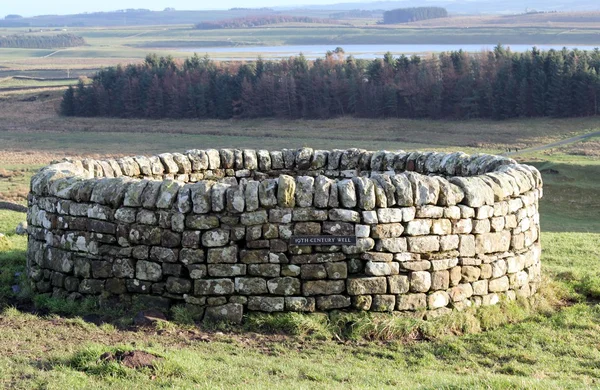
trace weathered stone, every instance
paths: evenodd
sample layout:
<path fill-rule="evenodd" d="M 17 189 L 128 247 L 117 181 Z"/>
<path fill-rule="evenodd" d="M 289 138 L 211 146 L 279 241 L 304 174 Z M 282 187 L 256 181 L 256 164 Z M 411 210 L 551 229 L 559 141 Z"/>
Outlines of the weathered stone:
<path fill-rule="evenodd" d="M 243 263 L 248 264 L 269 263 L 270 259 L 269 258 L 269 250 L 242 250 L 240 253 L 240 261 Z"/>
<path fill-rule="evenodd" d="M 309 169 L 311 164 L 313 154 L 313 150 L 314 149 L 305 147 L 306 148 L 301 148 L 297 150 L 295 163 L 296 161 L 296 167 L 300 170 L 304 170 Z"/>
<path fill-rule="evenodd" d="M 347 286 L 347 290 L 348 294 L 353 295 L 385 294 L 387 290 L 387 281 L 385 277 L 363 277 L 361 278 L 350 278 L 346 280 Z"/>
<path fill-rule="evenodd" d="M 313 203 L 313 198 L 315 190 L 314 185 L 314 178 L 309 176 L 300 176 L 296 178 L 295 200 L 297 207 L 312 207 Z"/>
<path fill-rule="evenodd" d="M 305 281 L 302 286 L 303 295 L 307 296 L 316 295 L 325 295 L 340 294 L 344 292 L 345 288 L 345 282 L 342 280 L 318 280 L 314 281 Z"/>
<path fill-rule="evenodd" d="M 397 295 L 396 309 L 402 311 L 407 310 L 414 311 L 424 309 L 427 307 L 427 298 L 426 294 L 407 294 L 403 295 Z"/>
<path fill-rule="evenodd" d="M 245 206 L 247 211 L 254 211 L 258 209 L 259 205 L 259 191 L 260 183 L 256 181 L 247 181 L 244 187 L 244 200 Z"/>
<path fill-rule="evenodd" d="M 449 295 L 453 302 L 460 302 L 465 300 L 473 295 L 473 289 L 471 284 L 466 283 L 464 284 L 460 284 L 454 287 L 449 290 Z"/>
<path fill-rule="evenodd" d="M 340 203 L 343 207 L 350 208 L 354 208 L 357 204 L 357 200 L 355 186 L 352 180 L 346 179 L 337 182 L 337 186 Z"/>
<path fill-rule="evenodd" d="M 169 180 L 164 180 L 161 185 L 156 203 L 156 207 L 160 209 L 166 209 L 171 208 L 177 198 L 178 190 L 183 186 L 180 182 Z"/>
<path fill-rule="evenodd" d="M 399 208 L 390 208 L 386 209 L 377 209 L 377 218 L 380 223 L 395 223 L 403 221 L 403 209 Z"/>
<path fill-rule="evenodd" d="M 219 248 L 212 248 L 208 250 L 207 261 L 209 263 L 236 263 L 237 259 L 238 247 L 234 245 L 229 247 Z"/>
<path fill-rule="evenodd" d="M 368 261 L 365 266 L 365 274 L 369 276 L 381 276 L 394 275 L 399 273 L 399 263 L 395 262 L 391 263 L 385 262 L 374 262 Z"/>
<path fill-rule="evenodd" d="M 288 276 L 293 277 L 300 276 L 301 272 L 301 267 L 296 265 L 288 264 L 282 266 L 281 271 L 281 275 L 284 276 Z M 272 255 L 274 254 L 270 254 L 270 256 Z"/>
<path fill-rule="evenodd" d="M 479 278 L 481 274 L 481 270 L 479 267 L 473 266 L 463 266 L 461 269 L 462 278 L 461 281 L 464 282 L 473 282 L 479 279 Z"/>
<path fill-rule="evenodd" d="M 318 253 L 314 254 L 303 254 L 292 256 L 292 264 L 316 264 L 332 262 L 338 262 L 346 259 L 345 258 L 344 254 L 338 253 Z"/>
<path fill-rule="evenodd" d="M 207 266 L 203 264 L 190 264 L 185 268 L 187 268 L 191 279 L 201 279 L 207 276 Z"/>
<path fill-rule="evenodd" d="M 376 250 L 381 251 L 385 251 L 393 253 L 405 252 L 407 249 L 407 239 L 404 237 L 399 237 L 397 238 L 386 238 L 377 240 Z"/>
<path fill-rule="evenodd" d="M 399 206 L 414 206 L 414 197 L 413 192 L 412 185 L 407 176 L 406 173 L 390 176 L 392 183 L 395 187 L 395 192 L 396 204 Z"/>
<path fill-rule="evenodd" d="M 300 266 L 301 270 L 301 278 L 307 280 L 325 279 L 327 277 L 327 273 L 324 264 L 304 264 Z"/>
<path fill-rule="evenodd" d="M 303 312 L 313 312 L 315 309 L 315 299 L 308 297 L 285 297 L 285 306 L 286 310 L 292 311 Z"/>
<path fill-rule="evenodd" d="M 314 206 L 320 208 L 324 208 L 328 207 L 330 193 L 330 189 L 334 181 L 320 174 L 316 179 L 314 184 Z"/>
<path fill-rule="evenodd" d="M 329 279 L 346 279 L 348 273 L 347 268 L 347 264 L 344 262 L 340 262 L 336 263 L 324 263 L 327 275 Z"/>
<path fill-rule="evenodd" d="M 192 264 L 204 262 L 205 257 L 204 255 L 204 251 L 200 249 L 184 248 L 180 250 L 179 257 L 180 262 L 184 264 Z"/>
<path fill-rule="evenodd" d="M 329 210 L 329 219 L 333 221 L 355 222 L 360 222 L 360 214 L 355 211 L 343 209 L 338 209 L 334 208 Z"/>
<path fill-rule="evenodd" d="M 297 208 L 293 209 L 293 218 L 292 216 L 293 221 L 325 221 L 328 217 L 328 212 L 325 210 L 319 210 L 309 207 L 305 208 Z"/>
<path fill-rule="evenodd" d="M 510 285 L 509 283 L 509 279 L 507 276 L 503 276 L 498 278 L 489 280 L 488 284 L 488 288 L 489 292 L 503 292 L 508 290 Z"/>
<path fill-rule="evenodd" d="M 438 271 L 432 272 L 432 277 L 431 290 L 445 290 L 449 287 L 450 281 L 450 275 L 449 271 L 445 270 Z"/>
<path fill-rule="evenodd" d="M 169 248 L 157 247 L 152 247 L 150 251 L 150 260 L 157 262 L 167 262 L 172 263 L 177 262 L 178 258 L 178 250 Z"/>
<path fill-rule="evenodd" d="M 511 239 L 511 235 L 509 231 L 501 231 L 503 232 L 479 234 L 475 236 L 475 249 L 476 253 L 484 254 L 485 253 L 504 252 L 509 250 L 510 246 Z"/>
<path fill-rule="evenodd" d="M 215 247 L 224 246 L 228 244 L 229 240 L 229 231 L 222 229 L 216 229 L 205 232 L 202 236 L 202 245 L 206 247 Z"/>
<path fill-rule="evenodd" d="M 427 296 L 428 309 L 436 309 L 438 308 L 445 307 L 449 304 L 450 300 L 450 296 L 444 291 L 437 291 Z"/>
<path fill-rule="evenodd" d="M 248 309 L 251 310 L 267 312 L 274 312 L 283 311 L 285 306 L 285 302 L 283 297 L 265 297 L 267 296 L 260 297 L 256 296 L 248 297 Z"/>
<path fill-rule="evenodd" d="M 408 222 L 406 229 L 406 234 L 412 236 L 427 235 L 431 233 L 432 227 L 432 221 L 429 219 L 416 219 Z M 434 232 L 434 234 L 440 234 L 435 232 Z"/>
<path fill-rule="evenodd" d="M 151 281 L 157 281 L 161 280 L 162 276 L 162 268 L 160 264 L 143 260 L 139 260 L 136 264 L 136 270 L 135 274 L 137 279 Z"/>
<path fill-rule="evenodd" d="M 348 307 L 351 305 L 351 298 L 343 295 L 329 295 L 327 296 L 318 296 L 316 299 L 317 308 L 321 310 L 327 310 L 338 309 Z"/>
<path fill-rule="evenodd" d="M 371 230 L 371 236 L 374 238 L 396 238 L 401 236 L 404 231 L 404 227 L 399 223 L 391 223 L 389 224 L 379 224 L 372 229 Z"/>
<path fill-rule="evenodd" d="M 343 244 L 342 249 L 343 253 L 348 254 L 357 254 L 367 252 L 371 250 L 375 245 L 374 239 L 368 238 L 357 238 L 357 242 L 356 245 L 347 246 Z M 391 240 L 393 239 L 388 239 Z"/>
<path fill-rule="evenodd" d="M 193 229 L 204 230 L 211 229 L 215 228 L 219 226 L 219 221 L 217 217 L 212 215 L 190 215 L 186 217 L 185 222 L 186 227 Z"/>
<path fill-rule="evenodd" d="M 228 295 L 234 293 L 234 283 L 229 279 L 211 279 L 209 280 L 195 280 L 194 285 L 194 295 Z"/>
<path fill-rule="evenodd" d="M 286 175 L 280 175 L 278 181 L 277 198 L 277 202 L 280 207 L 295 207 L 295 200 L 296 182 L 293 177 Z"/>
<path fill-rule="evenodd" d="M 226 194 L 231 184 L 223 183 L 217 183 L 212 186 L 211 191 L 211 210 L 217 212 L 224 211 L 226 207 Z"/>
<path fill-rule="evenodd" d="M 464 198 L 462 202 L 471 207 L 480 207 L 484 205 L 494 205 L 494 194 L 491 188 L 482 180 L 476 177 L 453 177 L 448 180 L 453 184 L 457 185 L 464 193 Z"/>
<path fill-rule="evenodd" d="M 410 272 L 410 291 L 415 292 L 426 292 L 430 290 L 431 286 L 431 273 L 424 271 Z"/>
<path fill-rule="evenodd" d="M 407 261 L 400 263 L 400 268 L 405 271 L 426 271 L 430 270 L 431 266 L 431 262 L 427 260 L 418 260 L 414 261 Z"/>
<path fill-rule="evenodd" d="M 343 222 L 331 222 L 327 221 L 323 223 L 322 230 L 324 234 L 339 235 L 352 235 L 355 229 L 354 224 Z"/>
<path fill-rule="evenodd" d="M 226 322 L 235 324 L 239 324 L 242 322 L 243 312 L 243 305 L 236 303 L 230 303 L 220 306 L 207 307 L 204 317 L 204 321 L 211 323 L 222 322 Z"/>
<path fill-rule="evenodd" d="M 227 210 L 233 213 L 242 213 L 245 208 L 245 204 L 244 187 L 239 185 L 228 187 L 226 191 L 226 196 Z"/>
<path fill-rule="evenodd" d="M 208 275 L 212 277 L 228 277 L 246 275 L 246 264 L 209 264 L 207 268 Z"/>
<path fill-rule="evenodd" d="M 415 237 L 407 237 L 408 247 L 408 251 L 415 253 L 424 253 L 435 252 L 439 250 L 439 245 L 440 245 L 438 236 L 419 236 Z"/>
<path fill-rule="evenodd" d="M 280 275 L 280 270 L 281 268 L 279 264 L 265 263 L 259 264 L 252 264 L 248 265 L 248 274 L 255 276 L 272 277 L 276 277 Z"/>
<path fill-rule="evenodd" d="M 270 294 L 281 295 L 285 295 L 287 296 L 300 294 L 301 286 L 300 279 L 291 277 L 281 277 L 268 280 L 267 285 L 268 290 Z"/>
<path fill-rule="evenodd" d="M 364 210 L 371 210 L 375 208 L 375 204 L 376 200 L 375 195 L 375 188 L 374 183 L 371 179 L 363 177 L 356 177 L 352 179 L 355 186 L 358 197 L 358 207 Z"/>
<path fill-rule="evenodd" d="M 260 210 L 253 212 L 248 212 L 241 214 L 240 223 L 245 226 L 256 225 L 267 223 L 269 219 L 266 210 Z"/>
<path fill-rule="evenodd" d="M 250 170 L 256 170 L 258 167 L 258 161 L 256 151 L 251 149 L 243 149 L 243 154 L 244 168 Z"/>
<path fill-rule="evenodd" d="M 183 294 L 187 293 L 191 290 L 192 286 L 192 282 L 187 279 L 170 276 L 167 278 L 166 285 L 166 289 L 169 293 L 178 294 Z"/>

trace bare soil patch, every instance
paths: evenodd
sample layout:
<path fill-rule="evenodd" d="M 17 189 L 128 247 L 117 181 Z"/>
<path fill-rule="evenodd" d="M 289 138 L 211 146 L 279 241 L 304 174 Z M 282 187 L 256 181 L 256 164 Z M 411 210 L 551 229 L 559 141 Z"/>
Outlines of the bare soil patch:
<path fill-rule="evenodd" d="M 119 351 L 115 353 L 107 352 L 100 356 L 100 361 L 108 362 L 115 361 L 126 367 L 133 369 L 151 368 L 155 368 L 155 364 L 163 359 L 162 358 L 147 352 L 139 350 L 134 350 L 132 351 Z"/>

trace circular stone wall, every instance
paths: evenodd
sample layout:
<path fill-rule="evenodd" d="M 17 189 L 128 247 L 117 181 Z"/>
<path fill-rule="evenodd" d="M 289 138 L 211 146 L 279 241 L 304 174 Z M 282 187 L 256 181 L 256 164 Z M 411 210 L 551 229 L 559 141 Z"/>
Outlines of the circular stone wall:
<path fill-rule="evenodd" d="M 46 167 L 32 178 L 29 199 L 28 275 L 35 291 L 75 299 L 88 295 L 118 296 L 123 301 L 164 308 L 183 302 L 212 318 L 240 321 L 243 311 L 324 311 L 347 308 L 378 311 L 422 311 L 438 314 L 473 305 L 491 305 L 501 298 L 534 295 L 540 280 L 540 256 L 538 200 L 542 195 L 542 179 L 537 169 L 500 156 L 461 153 L 364 151 L 356 149 L 324 151 L 304 148 L 296 150 L 199 150 L 148 157 L 139 156 L 110 160 L 68 161 Z M 293 245 L 292 240 L 308 236 L 322 238 L 355 237 L 356 245 Z"/>

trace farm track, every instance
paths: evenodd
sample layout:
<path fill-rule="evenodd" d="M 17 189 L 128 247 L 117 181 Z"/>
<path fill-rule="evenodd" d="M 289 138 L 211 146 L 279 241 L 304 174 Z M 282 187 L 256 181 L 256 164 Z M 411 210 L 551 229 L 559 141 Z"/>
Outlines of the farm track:
<path fill-rule="evenodd" d="M 584 134 L 569 138 L 559 141 L 547 144 L 520 150 L 513 152 L 504 153 L 503 155 L 510 156 L 516 156 L 532 152 L 536 152 L 573 143 L 585 140 L 596 136 L 600 136 L 600 131 L 597 131 L 585 134 Z"/>

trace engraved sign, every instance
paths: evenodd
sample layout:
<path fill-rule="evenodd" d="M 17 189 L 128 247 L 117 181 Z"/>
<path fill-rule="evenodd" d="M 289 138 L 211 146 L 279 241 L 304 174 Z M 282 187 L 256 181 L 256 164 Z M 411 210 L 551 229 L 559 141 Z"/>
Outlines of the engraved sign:
<path fill-rule="evenodd" d="M 356 236 L 333 236 L 326 235 L 322 236 L 306 236 L 290 237 L 290 244 L 299 246 L 322 245 L 356 245 L 357 240 Z"/>

